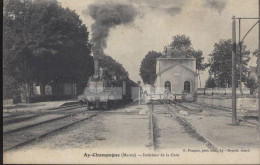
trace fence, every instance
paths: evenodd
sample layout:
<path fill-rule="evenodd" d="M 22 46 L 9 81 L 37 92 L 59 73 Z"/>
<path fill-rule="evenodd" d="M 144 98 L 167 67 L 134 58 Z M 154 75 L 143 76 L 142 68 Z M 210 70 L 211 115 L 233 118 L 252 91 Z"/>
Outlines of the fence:
<path fill-rule="evenodd" d="M 4 99 L 3 101 L 3 105 L 13 105 L 13 99 Z"/>
<path fill-rule="evenodd" d="M 198 88 L 196 91 L 196 95 L 232 95 L 232 88 Z M 242 93 L 240 93 L 240 88 L 236 88 L 236 94 L 239 95 L 250 95 L 250 89 L 248 88 L 244 88 L 242 89 Z"/>

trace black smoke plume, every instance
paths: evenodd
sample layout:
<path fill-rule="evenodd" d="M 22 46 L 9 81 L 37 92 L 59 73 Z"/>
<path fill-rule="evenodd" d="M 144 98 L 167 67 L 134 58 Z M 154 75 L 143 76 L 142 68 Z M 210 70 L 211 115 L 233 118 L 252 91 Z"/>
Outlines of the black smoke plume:
<path fill-rule="evenodd" d="M 174 16 L 180 13 L 182 9 L 178 7 L 169 7 L 171 8 L 167 8 L 166 11 L 169 15 Z"/>
<path fill-rule="evenodd" d="M 93 44 L 92 49 L 94 56 L 97 56 L 104 55 L 104 51 L 103 51 L 107 46 L 107 39 L 109 35 L 110 29 L 118 25 L 120 25 L 124 24 L 124 25 L 132 23 L 135 19 L 137 15 L 137 12 L 133 5 L 126 4 L 104 3 L 106 4 L 93 4 L 89 5 L 87 10 L 83 11 L 83 13 L 86 13 L 90 15 L 95 21 L 95 22 L 91 27 L 92 33 L 92 37 L 91 41 L 94 45 Z"/>

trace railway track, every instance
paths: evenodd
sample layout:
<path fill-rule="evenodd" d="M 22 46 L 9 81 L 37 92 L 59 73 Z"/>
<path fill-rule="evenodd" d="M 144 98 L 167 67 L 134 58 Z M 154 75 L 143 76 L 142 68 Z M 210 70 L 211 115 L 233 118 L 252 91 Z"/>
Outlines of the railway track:
<path fill-rule="evenodd" d="M 218 112 L 217 115 L 219 115 L 227 117 L 231 117 L 232 115 L 232 109 L 227 107 L 219 107 L 211 105 L 204 104 L 200 104 L 196 103 L 195 102 L 182 104 L 183 103 L 174 102 L 180 107 L 181 107 L 190 112 L 198 111 L 203 112 L 201 111 L 205 110 L 213 114 L 217 114 L 215 113 Z M 257 116 L 257 112 L 255 111 L 244 111 L 242 110 L 237 112 L 238 119 L 238 123 L 243 122 L 250 123 L 248 124 L 258 125 L 253 121 L 257 121 L 258 120 Z M 192 107 L 192 110 L 190 110 L 190 107 Z M 171 101 L 172 103 L 175 101 Z M 248 120 L 252 120 L 252 121 L 248 121 Z"/>
<path fill-rule="evenodd" d="M 60 106 L 61 107 L 59 107 L 47 109 L 49 111 L 62 111 L 69 110 L 81 107 L 82 106 L 75 104 L 77 105 Z"/>
<path fill-rule="evenodd" d="M 20 127 L 6 131 L 3 132 L 3 136 L 4 135 L 17 132 L 27 129 L 40 125 L 47 123 L 52 122 L 59 120 L 65 119 L 73 116 L 77 114 L 75 113 L 76 114 L 71 114 L 59 117 L 58 117 L 51 119 L 40 122 L 38 122 L 28 125 L 21 127 Z"/>
<path fill-rule="evenodd" d="M 194 103 L 189 103 L 185 103 L 185 105 L 181 105 L 182 107 L 186 107 L 186 109 L 189 109 L 189 106 L 196 107 L 200 109 L 206 109 L 206 111 L 207 111 L 214 114 L 217 110 L 219 115 L 231 118 L 232 116 L 232 109 L 227 107 L 220 107 L 204 104 L 200 104 L 193 102 Z M 257 125 L 258 127 L 258 119 L 257 112 L 251 110 L 247 111 L 239 110 L 241 111 L 237 111 L 237 116 L 238 118 L 237 123 L 244 122 L 251 125 L 246 125 L 249 127 L 251 127 Z M 187 105 L 187 104 L 188 104 L 188 108 Z"/>
<path fill-rule="evenodd" d="M 3 141 L 4 139 L 3 149 L 4 151 L 8 151 L 22 147 L 32 143 L 35 142 L 39 141 L 48 136 L 57 133 L 57 132 L 79 123 L 89 119 L 95 116 L 97 116 L 98 113 L 89 114 L 88 112 L 83 112 L 83 114 L 80 113 L 72 115 L 68 115 L 50 120 L 48 121 L 37 123 L 16 129 L 8 131 L 3 134 Z"/>
<path fill-rule="evenodd" d="M 184 127 L 185 131 L 193 138 L 198 140 L 205 144 L 209 149 L 217 150 L 217 147 L 213 144 L 196 130 L 192 125 L 183 118 L 180 116 L 179 116 L 177 111 L 182 110 L 188 110 L 188 108 L 177 102 L 172 102 L 167 103 L 163 101 L 158 101 L 158 103 L 164 106 L 168 111 L 168 113 L 166 112 L 159 112 L 157 109 L 157 112 L 154 112 L 154 110 L 155 106 L 153 100 L 152 103 L 150 116 L 151 142 L 151 144 L 153 150 L 157 150 L 160 148 L 159 143 L 159 141 L 160 135 L 156 135 L 158 134 L 158 129 L 156 125 L 156 121 L 157 115 L 161 115 L 164 114 L 171 117 L 173 120 L 177 121 L 177 123 Z M 172 115 L 167 115 L 167 114 L 171 114 Z"/>
<path fill-rule="evenodd" d="M 11 124 L 25 121 L 35 119 L 43 115 L 50 114 L 58 113 L 63 112 L 68 112 L 66 111 L 73 112 L 70 110 L 73 110 L 80 107 L 79 105 L 71 105 L 69 106 L 63 106 L 55 108 L 46 109 L 44 110 L 40 110 L 40 112 L 36 112 L 31 114 L 23 113 L 16 114 L 4 117 L 3 118 L 3 125 L 7 125 Z"/>
<path fill-rule="evenodd" d="M 85 111 L 79 110 L 81 111 L 69 111 L 72 113 L 66 114 L 62 113 L 62 115 L 58 115 L 58 117 L 49 117 L 50 113 L 44 114 L 39 114 L 28 116 L 17 118 L 3 122 L 3 123 L 7 123 L 4 126 L 3 134 L 5 135 L 6 134 L 12 133 L 26 129 L 30 128 L 43 124 L 50 122 L 51 122 L 55 121 L 60 120 L 71 117 L 84 112 Z M 42 117 L 48 118 L 41 121 L 36 120 L 36 118 Z M 17 125 L 19 124 L 19 127 L 15 126 L 17 127 L 10 125 L 12 126 L 9 126 L 10 124 Z M 31 119 L 35 119 L 35 121 L 32 121 L 33 120 Z M 23 123 L 27 121 L 27 122 L 28 123 Z M 8 128 L 8 126 L 10 127 L 12 128 Z M 30 121 L 27 120 L 32 120 Z M 76 109 L 75 107 L 74 109 Z"/>
<path fill-rule="evenodd" d="M 41 114 L 37 114 L 35 115 L 26 115 L 20 116 L 16 115 L 10 119 L 11 118 L 5 118 L 4 116 L 3 120 L 3 124 L 6 125 L 15 123 L 19 122 L 23 122 L 24 121 L 33 119 L 38 117 L 42 115 Z"/>
<path fill-rule="evenodd" d="M 185 109 L 187 110 L 188 108 L 177 102 L 171 101 L 170 100 L 170 104 L 167 105 L 168 110 L 175 116 L 180 124 L 184 126 L 189 133 L 193 134 L 194 137 L 203 142 L 207 145 L 206 146 L 213 150 L 217 150 L 217 147 L 213 144 L 207 139 L 202 135 L 188 122 L 182 117 L 178 115 L 177 115 L 176 111 L 172 110 L 171 107 L 175 106 L 176 108 L 176 106 L 180 109 L 184 108 Z"/>
<path fill-rule="evenodd" d="M 55 135 L 56 134 L 60 131 L 79 123 L 92 118 L 96 116 L 101 113 L 105 113 L 107 111 L 93 111 L 79 110 L 78 106 L 71 106 L 67 107 L 61 107 L 53 109 L 48 113 L 44 113 L 45 116 L 52 114 L 57 113 L 61 115 L 47 120 L 41 121 L 40 122 L 36 120 L 36 122 L 12 129 L 9 129 L 3 132 L 3 140 L 4 142 L 3 147 L 3 151 L 8 151 L 20 148 L 36 142 L 38 142 L 51 135 Z M 64 115 L 65 110 L 70 112 L 70 113 Z M 119 106 L 114 109 L 114 110 L 118 109 L 123 106 Z M 15 124 L 19 124 L 19 122 Z M 25 120 L 21 123 L 22 124 Z"/>
<path fill-rule="evenodd" d="M 3 118 L 12 118 L 20 115 L 22 114 L 13 114 L 9 115 L 3 116 Z"/>

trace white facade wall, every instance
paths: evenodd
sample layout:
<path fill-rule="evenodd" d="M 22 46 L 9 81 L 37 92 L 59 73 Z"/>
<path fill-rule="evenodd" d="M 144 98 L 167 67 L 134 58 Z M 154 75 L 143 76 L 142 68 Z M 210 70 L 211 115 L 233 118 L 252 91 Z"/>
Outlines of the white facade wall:
<path fill-rule="evenodd" d="M 157 72 L 156 87 L 159 87 L 164 88 L 165 82 L 168 81 L 171 83 L 171 93 L 176 94 L 182 94 L 184 90 L 184 82 L 189 80 L 190 84 L 190 93 L 194 93 L 197 88 L 198 84 L 198 77 L 196 71 L 196 60 L 193 58 L 179 59 L 169 58 L 159 59 L 161 58 L 157 59 L 156 72 Z"/>

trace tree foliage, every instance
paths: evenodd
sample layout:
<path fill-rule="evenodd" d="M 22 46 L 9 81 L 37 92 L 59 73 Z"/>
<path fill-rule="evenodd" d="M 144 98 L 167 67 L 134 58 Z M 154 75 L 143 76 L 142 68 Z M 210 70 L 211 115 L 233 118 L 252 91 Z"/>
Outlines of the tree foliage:
<path fill-rule="evenodd" d="M 201 70 L 205 70 L 205 69 L 207 65 L 202 63 L 204 59 L 203 54 L 201 50 L 195 50 L 192 45 L 190 38 L 184 35 L 176 35 L 172 37 L 172 41 L 169 45 L 172 49 L 176 49 L 180 51 L 185 55 L 185 54 L 195 58 L 196 60 L 196 69 Z M 165 46 L 165 50 L 166 52 L 166 48 Z"/>
<path fill-rule="evenodd" d="M 232 83 L 232 43 L 230 39 L 228 40 L 221 40 L 217 43 L 215 43 L 213 51 L 210 55 L 209 64 L 208 64 L 210 68 L 209 71 L 210 76 L 213 76 L 215 80 L 217 88 L 218 87 L 227 87 L 225 86 L 231 87 Z M 246 78 L 248 70 L 246 66 L 250 59 L 249 55 L 250 51 L 246 50 L 246 45 L 243 44 L 242 49 L 242 60 L 241 65 L 242 63 L 242 82 L 246 82 Z M 236 58 L 237 68 L 237 80 L 236 84 L 238 84 L 239 74 L 240 76 L 239 69 L 239 49 L 237 45 L 237 51 L 236 49 L 237 54 Z"/>
<path fill-rule="evenodd" d="M 158 52 L 154 51 L 149 51 L 143 60 L 142 60 L 140 68 L 140 73 L 139 73 L 144 83 L 147 84 L 153 85 L 156 79 L 156 58 L 157 58 L 163 55 L 162 54 Z"/>
<path fill-rule="evenodd" d="M 176 35 L 172 37 L 172 41 L 169 46 L 174 49 L 181 50 L 190 49 L 192 46 L 190 38 L 184 35 Z"/>
<path fill-rule="evenodd" d="M 212 88 L 216 87 L 215 79 L 213 77 L 209 77 L 206 81 L 205 86 L 207 88 Z"/>
<path fill-rule="evenodd" d="M 121 64 L 115 60 L 110 56 L 106 55 L 104 55 L 100 61 L 100 67 L 105 68 L 109 71 L 115 73 L 115 75 L 117 78 L 118 79 L 123 76 L 128 77 L 128 73 L 122 65 L 123 64 Z"/>
<path fill-rule="evenodd" d="M 253 52 L 253 56 L 257 57 L 256 64 L 257 66 L 260 65 L 260 60 L 259 49 L 257 49 Z M 257 69 L 256 71 L 258 71 Z"/>
<path fill-rule="evenodd" d="M 87 28 L 82 22 L 76 13 L 67 8 L 65 9 L 55 0 L 7 0 L 4 5 L 3 29 L 4 39 L 3 46 L 4 58 L 4 71 L 5 75 L 10 77 L 15 80 L 16 83 L 31 83 L 36 82 L 44 84 L 48 84 L 62 82 L 86 83 L 88 78 L 93 72 L 93 63 L 88 42 L 88 33 Z"/>
<path fill-rule="evenodd" d="M 257 81 L 255 77 L 250 77 L 246 80 L 245 85 L 250 89 L 250 93 L 253 94 L 254 90 L 257 89 L 258 85 L 257 87 Z"/>
<path fill-rule="evenodd" d="M 19 90 L 17 88 L 18 85 L 14 78 L 10 76 L 4 72 L 3 73 L 3 98 L 16 98 L 13 96 L 18 96 L 19 92 Z"/>

